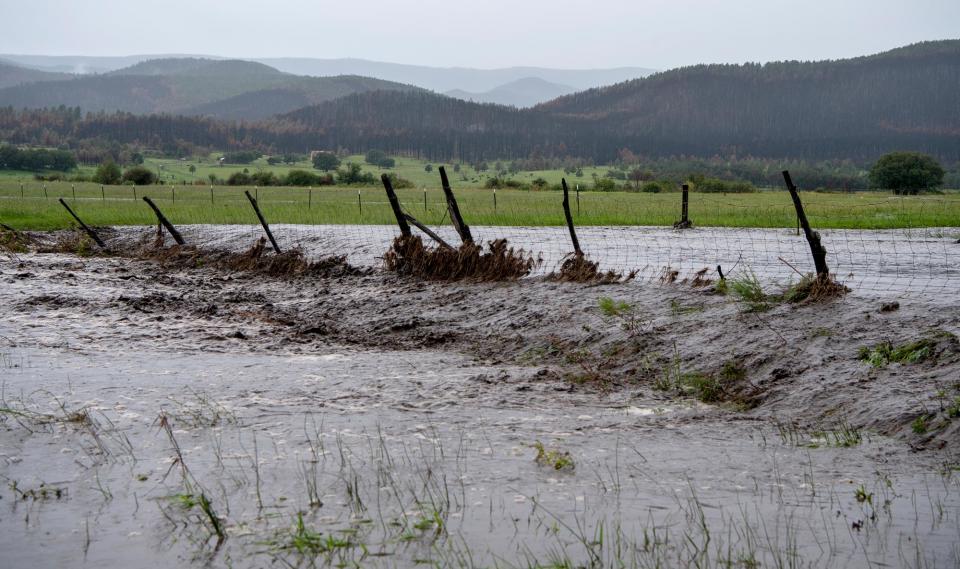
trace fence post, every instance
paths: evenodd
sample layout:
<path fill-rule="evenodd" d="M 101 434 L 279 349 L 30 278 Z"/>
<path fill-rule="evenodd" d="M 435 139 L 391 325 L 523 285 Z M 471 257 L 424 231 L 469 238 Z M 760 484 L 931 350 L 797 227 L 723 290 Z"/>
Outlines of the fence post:
<path fill-rule="evenodd" d="M 59 202 L 76 221 L 91 239 L 102 249 L 106 249 L 106 246 L 96 232 L 85 224 L 73 211 L 65 201 L 61 198 L 59 198 Z"/>
<path fill-rule="evenodd" d="M 210 192 L 211 204 L 215 203 L 214 202 L 214 189 L 212 183 L 210 186 Z"/>
<path fill-rule="evenodd" d="M 138 199 L 137 198 L 136 185 L 134 182 L 133 187 L 133 192 L 134 200 Z"/>
<path fill-rule="evenodd" d="M 472 235 L 469 227 L 464 221 L 462 217 L 455 197 L 450 186 L 448 178 L 444 166 L 440 166 L 439 169 L 443 190 L 446 200 L 450 217 L 454 227 L 464 243 L 473 242 Z"/>
<path fill-rule="evenodd" d="M 105 201 L 105 194 L 104 185 L 101 184 L 100 189 L 101 187 L 101 193 L 102 201 Z"/>
<path fill-rule="evenodd" d="M 171 197 L 172 203 L 175 203 L 175 186 L 171 185 Z"/>
<path fill-rule="evenodd" d="M 576 235 L 573 221 L 570 209 L 569 202 L 568 187 L 565 178 L 562 178 L 563 199 L 562 203 L 566 220 L 576 256 L 582 256 L 583 253 L 580 247 L 578 239 Z"/>
<path fill-rule="evenodd" d="M 493 187 L 493 201 L 494 211 L 496 214 L 497 210 L 497 189 Z"/>
<path fill-rule="evenodd" d="M 75 202 L 76 199 L 75 184 L 71 184 L 72 193 L 72 197 Z"/>
<path fill-rule="evenodd" d="M 274 250 L 278 254 L 282 253 L 259 207 L 256 199 L 245 189 L 245 194 L 255 211 L 260 223 L 269 239 Z"/>
<path fill-rule="evenodd" d="M 362 218 L 362 207 L 361 192 L 358 188 L 357 192 L 359 213 Z"/>
<path fill-rule="evenodd" d="M 796 188 L 792 181 L 789 171 L 785 170 L 782 173 L 783 177 L 794 204 L 799 222 L 804 232 L 806 238 L 810 246 L 818 278 L 827 278 L 829 274 L 829 270 L 826 261 L 826 250 L 821 243 L 821 239 L 819 233 L 812 230 L 806 216 Z"/>
<path fill-rule="evenodd" d="M 692 227 L 692 223 L 689 219 L 689 188 L 688 184 L 682 184 L 682 194 L 681 217 L 680 221 L 674 223 L 674 229 L 686 229 Z"/>
<path fill-rule="evenodd" d="M 308 209 L 312 209 L 312 186 L 308 188 Z"/>
<path fill-rule="evenodd" d="M 49 199 L 49 197 L 47 191 L 47 186 L 45 183 L 43 186 L 44 195 L 45 199 Z"/>
<path fill-rule="evenodd" d="M 24 199 L 24 187 L 22 183 L 20 183 L 20 187 L 21 199 Z"/>
<path fill-rule="evenodd" d="M 392 186 L 391 182 L 387 174 L 382 174 L 381 179 L 388 197 L 388 199 L 403 237 L 411 237 L 411 231 L 408 222 L 401 209 L 399 201 Z M 358 200 L 359 198 L 359 189 L 358 191 Z"/>
<path fill-rule="evenodd" d="M 580 193 L 579 184 L 576 184 L 575 188 L 576 190 L 576 198 L 577 210 L 578 218 L 580 215 Z"/>
<path fill-rule="evenodd" d="M 411 224 L 415 226 L 433 239 L 440 245 L 445 248 L 452 249 L 453 247 L 442 239 L 442 238 L 426 226 L 421 223 L 411 215 L 404 213 L 404 218 Z"/>
<path fill-rule="evenodd" d="M 181 235 L 175 227 L 163 214 L 160 210 L 148 196 L 143 196 L 143 200 L 149 205 L 156 215 L 160 223 L 164 226 L 174 239 L 177 244 L 183 246 L 185 243 Z"/>
<path fill-rule="evenodd" d="M 424 213 L 426 213 L 428 208 L 427 205 L 427 190 L 425 186 L 423 189 L 423 195 Z"/>

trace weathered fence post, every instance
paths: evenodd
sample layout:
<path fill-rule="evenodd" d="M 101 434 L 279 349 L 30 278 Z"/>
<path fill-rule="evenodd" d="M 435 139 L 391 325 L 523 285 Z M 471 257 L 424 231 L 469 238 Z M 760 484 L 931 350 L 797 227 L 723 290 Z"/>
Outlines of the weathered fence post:
<path fill-rule="evenodd" d="M 576 255 L 581 256 L 583 255 L 578 239 L 576 235 L 573 221 L 570 209 L 569 203 L 568 186 L 564 177 L 562 180 L 563 197 L 563 201 L 562 203 L 567 224 L 574 249 Z"/>
<path fill-rule="evenodd" d="M 43 186 L 43 190 L 45 199 L 49 199 L 49 197 L 47 191 L 47 186 L 45 183 Z"/>
<path fill-rule="evenodd" d="M 104 187 L 101 183 L 100 190 L 101 188 L 101 193 L 102 201 L 105 201 L 105 192 Z"/>
<path fill-rule="evenodd" d="M 133 187 L 133 195 L 135 201 L 137 198 L 136 184 L 134 182 Z"/>
<path fill-rule="evenodd" d="M 175 186 L 171 185 L 171 197 L 172 203 L 175 203 Z"/>
<path fill-rule="evenodd" d="M 688 184 L 682 184 L 682 194 L 681 217 L 680 221 L 674 223 L 674 229 L 686 229 L 692 227 L 692 223 L 689 219 L 689 188 Z"/>
<path fill-rule="evenodd" d="M 259 221 L 271 243 L 274 250 L 277 254 L 282 253 L 271 231 L 269 226 L 262 213 L 255 198 L 245 189 L 245 194 L 254 209 Z"/>
<path fill-rule="evenodd" d="M 794 204 L 799 222 L 804 232 L 806 238 L 810 246 L 818 278 L 825 278 L 829 276 L 829 271 L 826 261 L 826 250 L 821 243 L 821 239 L 819 233 L 812 230 L 806 216 L 796 188 L 793 183 L 788 170 L 782 172 L 783 177 Z"/>
<path fill-rule="evenodd" d="M 308 188 L 308 209 L 312 209 L 312 186 Z"/>
<path fill-rule="evenodd" d="M 210 187 L 210 192 L 211 204 L 215 203 L 214 202 L 214 189 L 212 184 Z"/>
<path fill-rule="evenodd" d="M 577 210 L 578 218 L 580 215 L 580 193 L 579 184 L 576 184 L 575 188 L 576 190 L 576 198 Z"/>
<path fill-rule="evenodd" d="M 423 189 L 423 195 L 424 213 L 426 213 L 428 209 L 427 200 L 427 190 L 425 186 Z"/>
<path fill-rule="evenodd" d="M 159 222 L 163 225 L 174 239 L 177 244 L 183 246 L 185 242 L 178 230 L 175 227 L 163 214 L 160 210 L 148 196 L 143 196 L 142 200 L 149 205 L 157 217 Z"/>
<path fill-rule="evenodd" d="M 465 223 L 462 217 L 455 197 L 450 186 L 448 178 L 444 167 L 440 165 L 439 169 L 442 185 L 450 216 L 452 222 L 463 243 L 473 242 L 469 226 Z"/>
<path fill-rule="evenodd" d="M 381 179 L 385 189 L 390 204 L 403 237 L 411 237 L 411 231 L 408 222 L 401 209 L 399 201 L 393 188 L 390 179 L 387 174 L 382 174 Z M 358 200 L 359 198 L 359 189 L 358 191 Z"/>
<path fill-rule="evenodd" d="M 20 183 L 20 187 L 21 199 L 24 199 L 24 187 L 22 183 Z"/>
<path fill-rule="evenodd" d="M 493 201 L 494 211 L 496 214 L 497 210 L 497 189 L 493 187 Z"/>
<path fill-rule="evenodd" d="M 357 192 L 358 200 L 358 207 L 360 216 L 362 217 L 362 205 L 361 192 L 358 188 Z"/>
<path fill-rule="evenodd" d="M 72 198 L 75 202 L 76 199 L 75 184 L 71 184 L 72 194 Z"/>
<path fill-rule="evenodd" d="M 63 198 L 59 198 L 60 203 L 77 222 L 89 237 L 102 249 L 106 249 L 106 246 L 96 232 L 85 224 L 69 206 L 64 200 Z"/>

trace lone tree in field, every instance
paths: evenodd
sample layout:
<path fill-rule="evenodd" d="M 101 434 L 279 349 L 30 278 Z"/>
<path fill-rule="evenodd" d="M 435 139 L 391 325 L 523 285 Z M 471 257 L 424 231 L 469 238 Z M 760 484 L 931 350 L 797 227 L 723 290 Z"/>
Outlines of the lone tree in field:
<path fill-rule="evenodd" d="M 316 154 L 313 158 L 313 168 L 325 171 L 334 170 L 340 166 L 340 159 L 335 154 L 324 152 Z"/>
<path fill-rule="evenodd" d="M 872 187 L 883 189 L 892 189 L 896 195 L 914 195 L 923 190 L 933 189 L 942 186 L 944 179 L 944 170 L 934 158 L 924 154 L 913 152 L 896 152 L 882 156 L 871 169 L 869 173 L 869 179 Z"/>

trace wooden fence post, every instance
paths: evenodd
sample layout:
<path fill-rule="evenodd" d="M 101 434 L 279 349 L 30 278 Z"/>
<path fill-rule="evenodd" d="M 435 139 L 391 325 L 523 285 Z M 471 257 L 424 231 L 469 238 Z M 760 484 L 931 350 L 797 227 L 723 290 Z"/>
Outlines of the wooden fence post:
<path fill-rule="evenodd" d="M 565 178 L 562 179 L 563 197 L 563 201 L 562 203 L 567 224 L 574 249 L 576 255 L 581 256 L 583 255 L 578 239 L 576 235 L 572 216 L 570 210 L 568 188 Z"/>
<path fill-rule="evenodd" d="M 255 198 L 250 194 L 248 190 L 245 190 L 245 194 L 255 211 L 260 223 L 269 239 L 274 250 L 278 254 L 282 253 L 271 231 L 269 226 L 262 213 Z"/>
<path fill-rule="evenodd" d="M 785 170 L 782 173 L 783 177 L 794 204 L 799 222 L 804 232 L 806 238 L 810 246 L 818 278 L 827 278 L 829 274 L 829 270 L 826 261 L 826 250 L 821 243 L 821 239 L 819 233 L 812 230 L 806 216 L 796 188 L 792 181 L 789 171 Z"/>
<path fill-rule="evenodd" d="M 147 203 L 151 208 L 153 210 L 159 221 L 167 230 L 174 239 L 177 244 L 183 246 L 185 242 L 178 230 L 175 227 L 163 214 L 160 210 L 148 196 L 143 196 L 143 201 Z"/>
<path fill-rule="evenodd" d="M 421 223 L 411 215 L 404 213 L 404 218 L 411 224 L 415 226 L 437 242 L 441 246 L 445 248 L 452 249 L 453 247 L 444 240 L 437 234 L 428 227 Z"/>
<path fill-rule="evenodd" d="M 106 249 L 106 245 L 104 243 L 95 231 L 86 225 L 64 200 L 63 198 L 59 198 L 59 202 L 78 223 L 90 238 L 102 249 Z"/>
<path fill-rule="evenodd" d="M 444 166 L 440 166 L 439 169 L 443 190 L 446 200 L 450 217 L 455 229 L 460 236 L 463 243 L 473 242 L 471 232 L 469 227 L 464 221 L 462 217 L 455 197 L 450 186 L 448 178 Z"/>
<path fill-rule="evenodd" d="M 682 194 L 681 217 L 680 221 L 674 223 L 674 229 L 686 229 L 692 227 L 692 223 L 689 219 L 689 186 L 686 184 L 682 184 Z"/>
<path fill-rule="evenodd" d="M 390 204 L 403 237 L 410 237 L 412 234 L 408 222 L 401 209 L 399 201 L 393 188 L 390 179 L 387 174 L 382 174 L 381 179 L 385 189 Z M 358 201 L 359 199 L 359 189 L 358 191 Z"/>

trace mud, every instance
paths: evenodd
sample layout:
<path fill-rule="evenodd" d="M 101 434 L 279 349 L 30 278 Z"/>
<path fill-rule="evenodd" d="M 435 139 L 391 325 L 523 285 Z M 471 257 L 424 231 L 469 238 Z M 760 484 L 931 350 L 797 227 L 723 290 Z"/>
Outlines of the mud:
<path fill-rule="evenodd" d="M 592 285 L 533 279 L 502 283 L 429 283 L 376 271 L 343 271 L 290 279 L 213 267 L 184 267 L 126 258 L 29 253 L 0 260 L 0 409 L 0 550 L 12 566 L 197 565 L 255 567 L 268 565 L 457 566 L 810 566 L 815 567 L 954 566 L 960 562 L 959 430 L 951 406 L 960 394 L 960 303 L 952 296 L 887 298 L 853 293 L 826 303 L 779 304 L 759 313 L 706 285 L 635 283 Z M 860 359 L 860 349 L 886 342 L 896 345 L 927 338 L 930 348 L 920 360 L 875 367 Z M 536 443 L 574 464 L 536 462 Z M 213 519 L 196 504 L 199 494 L 210 500 Z M 602 296 L 614 300 L 613 309 L 600 310 Z"/>

